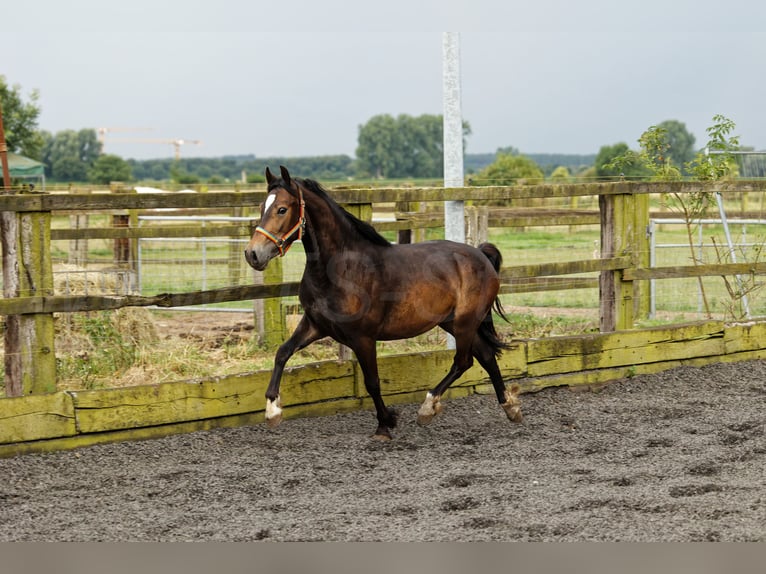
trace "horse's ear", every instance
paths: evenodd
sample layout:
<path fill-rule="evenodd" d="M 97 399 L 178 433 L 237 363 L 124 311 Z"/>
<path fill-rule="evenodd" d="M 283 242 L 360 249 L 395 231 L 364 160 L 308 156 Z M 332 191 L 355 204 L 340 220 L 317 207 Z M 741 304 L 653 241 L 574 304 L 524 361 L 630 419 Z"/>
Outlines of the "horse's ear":
<path fill-rule="evenodd" d="M 290 186 L 291 188 L 291 177 L 286 167 L 284 166 L 280 166 L 281 175 L 283 180 L 289 189 Z"/>
<path fill-rule="evenodd" d="M 271 172 L 268 166 L 267 166 L 265 170 L 265 175 L 267 183 L 270 185 L 276 180 L 276 178 Z"/>

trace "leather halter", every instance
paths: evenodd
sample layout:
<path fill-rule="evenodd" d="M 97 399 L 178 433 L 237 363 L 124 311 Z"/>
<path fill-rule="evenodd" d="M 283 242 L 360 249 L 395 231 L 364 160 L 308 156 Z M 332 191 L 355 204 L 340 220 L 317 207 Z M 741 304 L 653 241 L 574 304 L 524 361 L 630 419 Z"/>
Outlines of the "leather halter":
<path fill-rule="evenodd" d="M 301 241 L 305 228 L 306 221 L 305 216 L 305 203 L 300 185 L 298 185 L 299 199 L 300 206 L 298 220 L 295 225 L 280 238 L 267 230 L 260 225 L 256 227 L 255 232 L 259 233 L 273 242 L 279 251 L 280 257 L 284 256 L 287 251 L 292 244 L 292 241 L 285 247 L 286 242 L 294 235 L 298 234 L 297 239 Z"/>

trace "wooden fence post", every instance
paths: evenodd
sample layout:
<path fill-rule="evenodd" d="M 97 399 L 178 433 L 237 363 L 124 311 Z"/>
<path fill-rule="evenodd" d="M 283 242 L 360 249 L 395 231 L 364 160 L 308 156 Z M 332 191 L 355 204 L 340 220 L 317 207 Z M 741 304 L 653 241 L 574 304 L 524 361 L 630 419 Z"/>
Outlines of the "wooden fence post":
<path fill-rule="evenodd" d="M 412 229 L 405 229 L 397 231 L 397 244 L 408 244 L 412 243 Z M 399 212 L 410 212 L 410 206 L 409 202 L 395 202 L 395 214 Z"/>
<path fill-rule="evenodd" d="M 466 220 L 466 243 L 476 247 L 480 244 L 488 241 L 488 232 L 489 210 L 487 206 L 465 206 Z"/>
<path fill-rule="evenodd" d="M 50 232 L 51 212 L 3 212 L 3 276 L 5 297 L 43 296 L 53 296 L 53 277 L 50 253 Z M 5 349 L 5 387 L 7 396 L 17 396 L 48 393 L 56 390 L 56 368 L 54 344 L 54 325 L 52 313 L 7 315 L 4 341 Z"/>
<path fill-rule="evenodd" d="M 647 234 L 649 197 L 645 194 L 621 194 L 617 195 L 599 195 L 599 202 L 601 225 L 601 258 L 630 256 L 632 267 L 648 267 L 649 257 L 649 242 Z M 602 272 L 599 279 L 600 315 L 600 332 L 632 329 L 636 318 L 649 316 L 649 290 L 638 282 L 626 281 L 622 270 Z"/>
<path fill-rule="evenodd" d="M 136 268 L 136 262 L 138 239 L 133 239 L 127 238 L 115 238 L 113 241 L 114 249 L 114 255 L 113 262 L 116 267 L 121 268 L 128 269 L 135 272 Z M 125 212 L 113 214 L 112 219 L 112 225 L 116 228 L 124 228 L 137 227 L 138 223 L 138 212 L 134 209 L 130 209 Z M 115 193 L 135 193 L 135 190 L 131 188 L 125 188 L 123 182 L 110 182 L 110 192 Z"/>
<path fill-rule="evenodd" d="M 253 313 L 255 321 L 255 329 L 258 334 L 259 343 L 267 347 L 276 347 L 282 344 L 286 338 L 287 332 L 287 319 L 281 297 L 271 297 L 266 299 L 256 299 L 253 303 Z M 263 271 L 253 271 L 253 282 L 257 285 L 266 285 L 283 282 L 284 278 L 282 272 L 282 257 L 275 257 Z M 256 226 L 252 224 L 251 236 Z M 240 250 L 240 257 L 244 257 Z"/>
<path fill-rule="evenodd" d="M 69 249 L 67 263 L 81 267 L 85 267 L 87 263 L 88 245 L 88 239 L 73 239 L 69 241 Z M 89 224 L 89 214 L 77 212 L 69 216 L 70 229 L 87 229 Z M 70 185 L 69 189 L 69 193 L 90 193 L 90 190 L 80 191 Z"/>
<path fill-rule="evenodd" d="M 229 286 L 240 285 L 242 274 L 241 272 L 245 264 L 245 260 L 243 256 L 244 244 L 230 238 L 228 250 L 228 282 Z M 233 207 L 231 215 L 236 218 L 242 217 L 244 211 L 244 207 Z"/>
<path fill-rule="evenodd" d="M 633 268 L 650 268 L 649 203 L 650 198 L 649 194 L 634 194 L 634 212 L 633 235 L 631 254 Z M 634 285 L 634 314 L 637 319 L 648 319 L 651 312 L 651 291 L 648 281 L 636 281 Z"/>
<path fill-rule="evenodd" d="M 617 328 L 617 303 L 618 281 L 616 276 L 617 271 L 602 271 L 599 278 L 600 329 L 601 333 L 615 331 Z M 615 220 L 615 196 L 609 195 L 599 195 L 601 242 L 600 249 L 602 258 L 610 258 L 615 256 L 616 250 L 616 237 L 618 233 Z"/>

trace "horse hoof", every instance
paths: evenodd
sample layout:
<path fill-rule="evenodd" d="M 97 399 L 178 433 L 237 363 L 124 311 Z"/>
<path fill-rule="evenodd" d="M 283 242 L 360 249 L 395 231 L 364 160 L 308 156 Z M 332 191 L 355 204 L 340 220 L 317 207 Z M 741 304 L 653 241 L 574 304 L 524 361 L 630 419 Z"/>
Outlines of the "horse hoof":
<path fill-rule="evenodd" d="M 389 429 L 384 427 L 379 427 L 371 438 L 378 441 L 387 442 L 392 440 L 392 436 Z"/>
<path fill-rule="evenodd" d="M 269 427 L 273 428 L 279 425 L 282 420 L 282 415 L 281 402 L 279 396 L 274 400 L 267 400 L 265 414 L 265 419 Z"/>
<path fill-rule="evenodd" d="M 282 415 L 280 414 L 270 418 L 266 418 L 266 422 L 269 428 L 274 428 L 278 426 L 282 421 Z"/>
<path fill-rule="evenodd" d="M 418 414 L 417 420 L 417 424 L 420 426 L 425 426 L 429 425 L 432 421 L 434 417 L 433 413 L 429 415 L 424 415 Z"/>
<path fill-rule="evenodd" d="M 523 415 L 520 406 L 509 405 L 507 404 L 502 405 L 504 409 L 509 420 L 516 423 L 521 423 L 523 420 Z"/>
<path fill-rule="evenodd" d="M 512 385 L 511 389 L 505 391 L 505 402 L 501 405 L 505 412 L 509 420 L 520 424 L 523 420 L 523 415 L 521 411 L 521 402 L 518 395 L 520 389 L 519 385 Z"/>
<path fill-rule="evenodd" d="M 427 395 L 425 400 L 418 411 L 417 422 L 420 426 L 425 426 L 429 424 L 435 416 L 441 412 L 443 408 L 440 402 L 440 397 L 435 397 L 429 392 Z"/>

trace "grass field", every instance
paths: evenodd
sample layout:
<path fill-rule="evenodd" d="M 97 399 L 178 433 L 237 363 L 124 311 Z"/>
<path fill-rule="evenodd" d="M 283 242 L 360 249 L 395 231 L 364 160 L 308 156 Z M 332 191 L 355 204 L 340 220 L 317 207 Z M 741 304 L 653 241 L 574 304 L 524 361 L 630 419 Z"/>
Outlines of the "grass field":
<path fill-rule="evenodd" d="M 216 239 L 162 242 L 141 241 L 140 280 L 141 294 L 150 295 L 166 292 L 178 292 L 227 287 L 233 284 L 250 284 L 253 280 L 253 274 L 240 255 L 243 242 L 230 251 L 230 244 Z M 500 247 L 506 266 L 591 259 L 599 256 L 599 231 L 597 226 L 491 229 L 489 239 Z M 655 281 L 655 306 L 658 311 L 705 313 L 698 279 L 675 279 Z M 598 308 L 598 294 L 596 289 L 574 289 L 535 293 L 518 293 L 502 297 L 508 305 L 529 307 Z M 654 263 L 657 267 L 694 265 L 684 225 L 661 224 L 656 226 Z M 695 256 L 706 263 L 730 262 L 722 225 L 705 225 L 701 232 L 695 230 L 694 239 L 702 244 L 701 248 L 695 245 Z M 738 262 L 761 261 L 761 249 L 766 237 L 766 227 L 753 225 L 744 226 L 732 223 L 732 234 L 736 243 L 744 244 L 734 250 Z M 736 316 L 739 300 L 730 294 L 722 277 L 710 277 L 703 280 L 705 295 L 711 311 L 718 317 Z M 759 277 L 743 277 L 741 288 L 734 278 L 729 278 L 729 286 L 747 293 L 752 315 L 766 315 Z M 296 281 L 300 279 L 305 261 L 301 245 L 297 243 L 283 260 L 283 281 Z M 112 261 L 112 246 L 109 240 L 90 240 L 89 264 L 108 266 Z M 66 242 L 54 242 L 54 260 L 66 260 Z M 439 230 L 428 230 L 427 238 L 440 238 L 444 233 Z M 250 304 L 232 303 L 222 307 L 246 307 Z M 391 240 L 396 236 L 392 233 L 387 233 Z"/>

